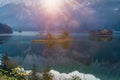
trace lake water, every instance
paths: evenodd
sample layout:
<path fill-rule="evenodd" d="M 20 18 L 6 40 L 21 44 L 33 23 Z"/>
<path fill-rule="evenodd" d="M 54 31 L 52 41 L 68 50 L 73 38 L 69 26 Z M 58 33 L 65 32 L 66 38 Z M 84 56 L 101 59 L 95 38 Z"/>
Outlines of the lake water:
<path fill-rule="evenodd" d="M 91 37 L 85 34 L 72 34 L 72 41 L 60 43 L 48 43 L 50 42 L 44 43 L 33 43 L 32 40 L 41 39 L 43 38 L 39 36 L 36 36 L 37 32 L 27 32 L 19 33 L 15 32 L 14 34 L 10 35 L 0 35 L 0 55 L 2 55 L 2 53 L 7 53 L 10 59 L 15 62 L 21 65 L 26 69 L 31 69 L 34 63 L 39 69 L 39 71 L 42 71 L 45 67 L 49 66 L 53 69 L 57 70 L 61 72 L 65 72 L 67 73 L 77 70 L 81 72 L 86 73 L 94 74 L 94 75 L 102 80 L 120 80 L 120 35 L 107 36 L 95 37 Z"/>

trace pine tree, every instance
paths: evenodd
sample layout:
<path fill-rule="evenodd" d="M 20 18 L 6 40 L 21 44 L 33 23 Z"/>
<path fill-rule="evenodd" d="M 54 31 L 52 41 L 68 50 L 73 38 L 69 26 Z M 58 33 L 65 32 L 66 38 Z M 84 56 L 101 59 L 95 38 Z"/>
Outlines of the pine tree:
<path fill-rule="evenodd" d="M 7 54 L 3 54 L 2 56 L 1 65 L 3 69 L 8 69 L 8 66 L 10 61 Z"/>
<path fill-rule="evenodd" d="M 28 80 L 39 80 L 39 76 L 38 78 L 37 73 L 36 65 L 33 65 L 32 73 L 30 79 Z"/>
<path fill-rule="evenodd" d="M 43 80 L 53 80 L 53 75 L 49 73 L 50 69 L 49 65 L 48 67 L 44 69 L 43 74 Z"/>
<path fill-rule="evenodd" d="M 1 67 L 5 70 L 11 70 L 16 67 L 17 67 L 17 64 L 16 64 L 11 61 L 10 60 L 7 54 L 3 54 L 2 57 L 1 63 Z"/>

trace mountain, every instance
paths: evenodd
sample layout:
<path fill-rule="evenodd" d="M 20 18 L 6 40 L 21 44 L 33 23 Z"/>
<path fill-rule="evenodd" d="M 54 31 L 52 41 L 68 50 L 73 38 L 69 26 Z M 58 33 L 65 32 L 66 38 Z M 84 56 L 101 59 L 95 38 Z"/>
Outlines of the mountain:
<path fill-rule="evenodd" d="M 0 8 L 0 22 L 7 24 L 11 26 L 12 26 L 13 30 L 33 30 L 31 31 L 35 30 L 40 31 L 38 30 L 48 29 L 48 27 L 50 31 L 54 31 L 58 32 L 62 30 L 63 28 L 64 30 L 64 26 L 59 26 L 61 27 L 56 26 L 52 26 L 48 25 L 47 27 L 44 27 L 46 20 L 45 21 L 42 14 L 41 16 L 41 11 L 37 9 L 34 8 L 33 10 L 31 6 L 27 6 L 24 4 L 17 4 L 9 3 L 11 4 L 7 4 L 1 7 Z M 73 22 L 75 21 L 71 19 L 71 22 L 71 24 L 68 23 L 70 23 L 70 22 L 66 23 L 63 25 L 69 24 L 69 27 L 68 25 L 67 27 L 66 25 L 66 29 L 70 31 L 71 32 L 76 32 L 88 30 L 90 28 L 92 28 L 90 26 L 94 27 L 92 26 L 94 23 L 94 21 L 90 21 L 89 23 L 88 18 L 86 21 L 86 18 L 81 16 L 76 15 L 77 19 L 78 17 L 80 18 L 76 20 L 82 21 L 81 22 L 80 21 L 80 26 L 75 27 L 71 25 L 77 25 L 76 24 L 78 25 L 79 23 Z M 59 21 L 58 24 L 56 22 L 55 25 L 59 25 Z M 60 19 L 62 19 L 61 17 Z"/>
<path fill-rule="evenodd" d="M 23 30 L 31 30 L 31 31 L 35 30 L 39 31 L 43 31 L 43 29 L 49 29 L 51 31 L 55 31 L 57 32 L 63 29 L 64 29 L 64 27 L 71 32 L 83 32 L 95 29 L 101 29 L 106 28 L 112 30 L 120 30 L 120 11 L 119 7 L 120 1 L 119 3 L 117 2 L 102 2 L 100 3 L 101 2 L 91 5 L 93 6 L 88 6 L 82 9 L 79 10 L 81 11 L 71 11 L 72 15 L 69 20 L 71 20 L 64 23 L 66 24 L 61 24 L 64 26 L 58 26 L 60 24 L 59 21 L 56 20 L 56 23 L 53 25 L 58 25 L 56 26 L 50 26 L 50 24 L 46 24 L 46 20 L 50 18 L 44 18 L 44 17 L 41 13 L 41 11 L 38 6 L 35 6 L 33 9 L 32 5 L 18 4 L 10 3 L 0 7 L 0 22 L 7 24 L 11 26 L 12 26 L 13 30 L 18 30 L 16 31 Z M 59 17 L 60 22 L 61 21 L 65 21 L 61 19 L 63 18 L 62 17 Z M 50 23 L 50 20 L 48 20 L 48 23 Z M 65 16 L 68 17 L 70 16 Z M 46 25 L 48 26 L 45 26 Z M 74 26 L 75 25 L 77 26 Z"/>
<path fill-rule="evenodd" d="M 39 25 L 33 21 L 33 18 L 35 15 L 31 13 L 35 13 L 33 11 L 29 9 L 30 8 L 22 4 L 8 4 L 6 5 L 5 5 L 1 7 L 0 8 L 0 22 L 7 24 L 8 24 L 15 30 L 20 30 L 18 29 L 23 30 L 39 30 L 40 29 L 39 26 L 41 25 Z"/>
<path fill-rule="evenodd" d="M 0 23 L 0 34 L 8 33 L 12 33 L 12 28 L 5 24 Z"/>
<path fill-rule="evenodd" d="M 93 5 L 93 7 L 96 11 L 96 15 L 98 16 L 99 20 L 101 26 L 103 26 L 103 28 L 107 28 L 113 30 L 114 30 L 118 31 L 116 30 L 120 31 L 120 13 L 119 15 L 120 11 L 120 1 L 116 0 L 104 0 L 104 1 L 97 3 L 95 4 L 97 5 Z"/>
<path fill-rule="evenodd" d="M 63 26 L 50 26 L 50 25 L 46 23 L 46 21 L 43 17 L 45 16 L 41 15 L 41 11 L 38 9 L 34 8 L 34 10 L 31 6 L 27 6 L 24 4 L 17 4 L 9 3 L 11 4 L 7 4 L 1 7 L 0 8 L 0 22 L 7 24 L 11 26 L 12 26 L 13 30 L 33 30 L 31 31 L 36 30 L 50 29 L 48 30 L 50 31 L 54 31 L 58 32 L 65 28 L 71 32 L 82 32 L 88 30 L 95 27 L 93 26 L 96 26 L 96 20 L 94 21 L 89 20 L 88 17 L 82 16 L 83 15 L 82 13 L 80 17 L 79 15 L 81 14 L 77 14 L 73 12 L 78 21 L 81 21 L 76 23 L 76 21 L 72 20 L 72 17 L 70 21 L 69 20 L 67 24 L 66 22 Z M 59 22 L 58 22 L 56 23 L 55 24 L 55 25 L 59 25 Z M 74 25 L 77 25 L 77 27 L 74 27 Z M 60 18 L 61 20 L 62 22 L 62 18 Z M 43 26 L 45 25 L 47 24 L 47 26 Z"/>

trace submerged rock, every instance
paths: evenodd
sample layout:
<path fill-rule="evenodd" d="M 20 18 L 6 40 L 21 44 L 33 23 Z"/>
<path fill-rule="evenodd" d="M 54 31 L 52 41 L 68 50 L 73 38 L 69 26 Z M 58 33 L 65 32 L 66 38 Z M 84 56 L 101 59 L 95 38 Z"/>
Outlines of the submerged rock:
<path fill-rule="evenodd" d="M 72 80 L 76 79 L 74 80 L 100 80 L 100 79 L 95 77 L 95 76 L 91 74 L 87 74 L 81 73 L 77 71 L 72 72 L 68 74 L 64 73 L 61 73 L 57 71 L 53 70 L 52 69 L 49 73 L 53 75 L 53 80 Z M 74 79 L 73 79 L 73 78 L 74 78 Z"/>
<path fill-rule="evenodd" d="M 11 30 L 13 29 L 8 26 L 8 25 L 0 23 L 0 34 L 6 34 L 14 32 Z"/>

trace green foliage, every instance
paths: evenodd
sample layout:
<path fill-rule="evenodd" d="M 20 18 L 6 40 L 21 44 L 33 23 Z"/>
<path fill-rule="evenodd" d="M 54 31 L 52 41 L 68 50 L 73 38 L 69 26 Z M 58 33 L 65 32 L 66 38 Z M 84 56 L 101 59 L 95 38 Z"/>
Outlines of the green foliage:
<path fill-rule="evenodd" d="M 15 72 L 12 72 L 8 73 L 10 72 L 2 69 L 0 69 L 0 80 L 28 80 L 22 76 L 18 76 L 20 75 L 13 73 Z"/>
<path fill-rule="evenodd" d="M 49 73 L 50 69 L 48 66 L 45 70 L 44 68 L 43 75 L 43 80 L 53 80 L 53 75 Z"/>
<path fill-rule="evenodd" d="M 9 59 L 7 54 L 4 54 L 2 57 L 2 58 L 1 62 L 2 60 L 1 64 L 2 62 L 0 69 L 0 80 L 27 80 L 24 75 L 21 75 L 18 73 L 17 72 L 15 69 L 17 66 L 16 64 L 11 61 L 9 60 L 11 59 Z"/>
<path fill-rule="evenodd" d="M 76 76 L 72 76 L 72 80 L 81 80 L 80 77 L 79 77 L 75 75 Z"/>

